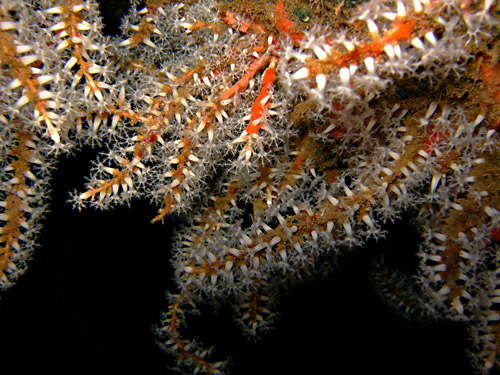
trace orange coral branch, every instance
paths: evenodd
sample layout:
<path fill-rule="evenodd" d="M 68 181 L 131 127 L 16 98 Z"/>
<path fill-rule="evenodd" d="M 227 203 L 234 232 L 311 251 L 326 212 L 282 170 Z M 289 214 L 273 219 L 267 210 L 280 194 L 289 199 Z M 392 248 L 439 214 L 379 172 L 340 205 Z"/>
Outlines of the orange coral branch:
<path fill-rule="evenodd" d="M 304 34 L 298 30 L 296 24 L 289 20 L 287 13 L 284 7 L 284 3 L 280 0 L 276 5 L 274 16 L 275 21 L 276 25 L 283 34 L 288 36 L 293 41 L 295 45 L 298 45 L 298 42 L 302 40 Z"/>
<path fill-rule="evenodd" d="M 261 127 L 263 123 L 263 116 L 266 109 L 268 108 L 270 99 L 270 91 L 274 82 L 275 78 L 275 68 L 276 62 L 277 61 L 273 60 L 265 71 L 263 75 L 263 82 L 261 91 L 251 109 L 251 114 L 249 123 L 245 130 L 249 134 L 256 134 Z"/>

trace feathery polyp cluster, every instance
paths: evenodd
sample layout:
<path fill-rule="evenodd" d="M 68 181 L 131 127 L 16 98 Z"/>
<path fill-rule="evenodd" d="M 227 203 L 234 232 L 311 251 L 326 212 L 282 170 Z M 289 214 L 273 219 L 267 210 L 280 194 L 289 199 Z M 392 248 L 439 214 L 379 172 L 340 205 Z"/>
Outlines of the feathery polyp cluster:
<path fill-rule="evenodd" d="M 185 2 L 147 1 L 143 8 L 136 2 L 123 22 L 121 38 L 111 39 L 100 34 L 101 22 L 94 1 L 63 1 L 55 5 L 43 0 L 35 3 L 2 2 L 0 6 L 0 77 L 4 87 L 0 104 L 1 220 L 0 279 L 8 287 L 24 267 L 43 208 L 44 187 L 57 154 L 84 144 L 106 146 L 95 162 L 84 191 L 72 195 L 77 207 L 88 205 L 105 209 L 141 197 L 159 205 L 154 223 L 173 213 L 185 218 L 175 240 L 173 262 L 178 290 L 172 297 L 158 334 L 165 348 L 192 371 L 219 373 L 223 365 L 209 363 L 209 351 L 182 335 L 185 311 L 206 300 L 229 299 L 245 332 L 253 336 L 269 328 L 275 315 L 273 304 L 282 288 L 295 278 L 326 271 L 323 261 L 385 235 L 384 224 L 409 210 L 426 240 L 421 245 L 420 283 L 406 291 L 396 290 L 391 299 L 398 305 L 397 296 L 405 296 L 405 304 L 418 288 L 420 293 L 410 305 L 424 305 L 426 311 L 465 321 L 479 334 L 480 347 L 476 356 L 487 370 L 497 359 L 498 323 L 498 241 L 493 234 L 499 224 L 498 160 L 500 151 L 497 130 L 500 113 L 491 97 L 498 98 L 497 63 L 489 58 L 498 28 L 498 4 L 491 1 L 374 0 L 348 10 L 340 5 L 338 19 L 305 29 L 294 17 L 290 2 L 279 1 L 262 10 L 259 3 L 206 0 Z M 406 283 L 395 283 L 394 290 Z"/>

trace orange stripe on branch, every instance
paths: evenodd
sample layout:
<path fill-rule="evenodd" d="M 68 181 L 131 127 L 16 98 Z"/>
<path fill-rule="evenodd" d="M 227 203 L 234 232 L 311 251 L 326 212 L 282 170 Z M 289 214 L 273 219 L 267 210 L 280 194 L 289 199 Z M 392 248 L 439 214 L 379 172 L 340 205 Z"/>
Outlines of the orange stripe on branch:
<path fill-rule="evenodd" d="M 273 59 L 268 67 L 265 71 L 263 75 L 263 82 L 261 91 L 251 108 L 251 112 L 250 119 L 249 123 L 245 130 L 249 134 L 257 134 L 262 125 L 264 120 L 263 118 L 265 110 L 268 108 L 270 99 L 270 91 L 274 82 L 275 78 L 275 69 L 276 61 L 277 60 Z"/>
<path fill-rule="evenodd" d="M 274 17 L 275 23 L 281 32 L 289 37 L 293 42 L 295 46 L 298 46 L 298 42 L 302 40 L 303 36 L 303 32 L 299 31 L 295 23 L 289 20 L 286 10 L 284 7 L 284 3 L 281 1 L 276 4 Z"/>

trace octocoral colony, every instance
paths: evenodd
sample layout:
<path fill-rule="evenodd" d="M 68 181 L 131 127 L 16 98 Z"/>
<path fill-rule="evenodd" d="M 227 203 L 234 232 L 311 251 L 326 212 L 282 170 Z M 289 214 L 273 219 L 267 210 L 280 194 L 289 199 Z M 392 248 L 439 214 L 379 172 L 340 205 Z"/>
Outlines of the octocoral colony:
<path fill-rule="evenodd" d="M 411 291 L 399 290 L 394 296 L 403 309 L 467 322 L 476 347 L 471 354 L 478 371 L 486 372 L 499 363 L 500 317 L 500 163 L 500 144 L 497 132 L 500 122 L 500 40 L 500 6 L 494 0 L 371 0 L 349 8 L 338 2 L 312 2 L 309 8 L 296 2 L 192 1 L 147 1 L 144 8 L 133 2 L 130 13 L 123 21 L 121 38 L 103 37 L 101 21 L 95 1 L 2 1 L 0 10 L 1 114 L 1 211 L 0 286 L 9 289 L 27 266 L 46 206 L 49 176 L 57 156 L 85 144 L 107 146 L 108 151 L 100 154 L 84 192 L 72 194 L 71 202 L 78 208 L 89 206 L 105 209 L 141 197 L 160 206 L 155 223 L 170 214 L 186 218 L 186 223 L 177 234 L 173 261 L 178 288 L 170 294 L 170 305 L 157 331 L 163 347 L 177 357 L 179 367 L 207 373 L 223 372 L 225 362 L 211 363 L 205 350 L 181 334 L 185 310 L 205 299 L 231 299 L 245 331 L 254 336 L 268 327 L 273 317 L 272 303 L 282 282 L 314 272 L 329 260 L 370 239 L 384 237 L 383 225 L 411 209 L 423 240 L 419 253 L 421 266 Z M 400 285 L 382 272 L 379 277 L 388 294 Z"/>

